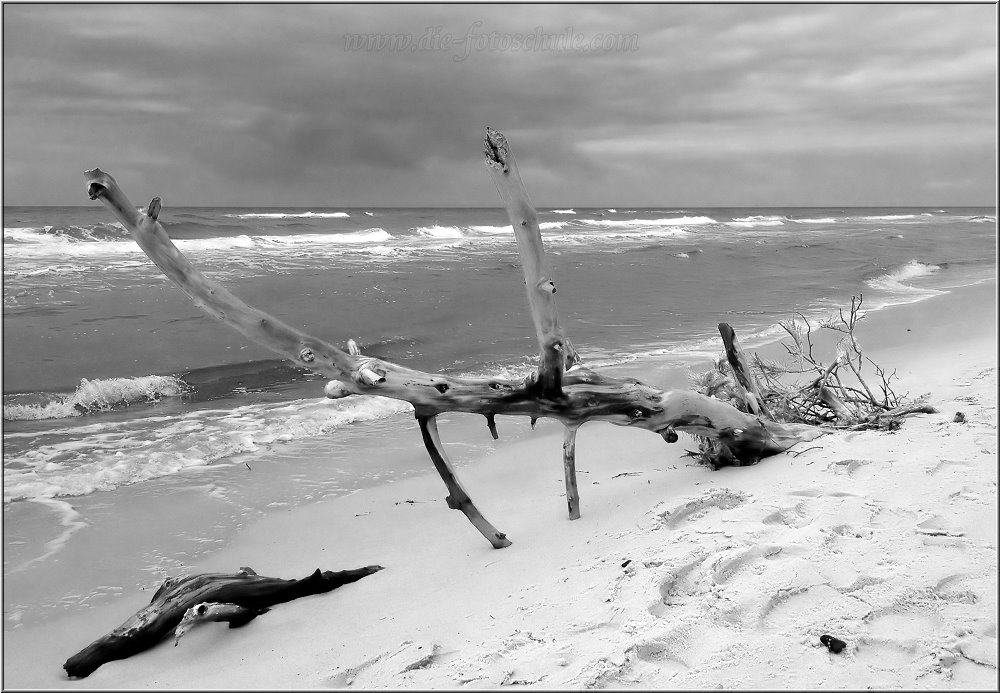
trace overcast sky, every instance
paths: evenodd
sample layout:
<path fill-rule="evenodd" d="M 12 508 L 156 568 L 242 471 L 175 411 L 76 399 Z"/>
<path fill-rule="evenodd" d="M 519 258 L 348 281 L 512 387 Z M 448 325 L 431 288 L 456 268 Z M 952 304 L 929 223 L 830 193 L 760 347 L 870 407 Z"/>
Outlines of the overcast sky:
<path fill-rule="evenodd" d="M 488 123 L 507 135 L 536 206 L 627 206 L 993 205 L 996 186 L 996 5 L 591 5 L 510 6 L 7 5 L 3 9 L 4 205 L 87 205 L 82 171 L 96 166 L 112 173 L 137 205 L 159 194 L 167 206 L 497 206 L 498 199 L 482 162 L 482 127 Z M 349 50 L 344 35 L 351 33 L 411 34 L 413 42 L 437 36 L 436 50 Z M 627 50 L 566 50 L 539 45 L 535 30 L 581 43 L 621 34 Z M 520 33 L 525 50 L 501 49 Z"/>

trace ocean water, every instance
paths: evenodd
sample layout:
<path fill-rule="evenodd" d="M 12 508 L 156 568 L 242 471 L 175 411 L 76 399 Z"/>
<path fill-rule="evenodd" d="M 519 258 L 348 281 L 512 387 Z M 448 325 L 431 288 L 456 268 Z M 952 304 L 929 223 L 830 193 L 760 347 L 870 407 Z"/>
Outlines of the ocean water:
<path fill-rule="evenodd" d="M 155 268 L 102 205 L 84 208 L 4 208 L 3 431 L 5 578 L 5 629 L 67 609 L 86 608 L 157 580 L 223 542 L 227 533 L 264 513 L 430 470 L 407 404 L 382 398 L 323 399 L 325 379 L 283 361 L 195 309 Z M 555 270 L 561 325 L 588 365 L 629 370 L 656 383 L 682 384 L 685 367 L 721 350 L 716 325 L 729 321 L 749 348 L 778 336 L 777 322 L 797 313 L 820 320 L 863 293 L 867 310 L 925 298 L 996 275 L 997 212 L 992 208 L 915 208 L 695 209 L 663 207 L 540 210 L 543 240 Z M 366 353 L 427 371 L 520 376 L 533 368 L 537 351 L 512 232 L 502 209 L 307 209 L 165 208 L 159 218 L 178 246 L 197 266 L 251 304 L 334 344 L 354 338 Z M 66 566 L 77 569 L 102 540 L 131 547 L 132 566 L 89 564 L 75 593 L 55 594 Z M 484 426 L 455 420 L 455 460 L 461 465 L 491 450 Z M 122 527 L 116 517 L 144 511 L 159 534 Z M 513 437 L 531 435 L 525 422 L 506 426 Z"/>

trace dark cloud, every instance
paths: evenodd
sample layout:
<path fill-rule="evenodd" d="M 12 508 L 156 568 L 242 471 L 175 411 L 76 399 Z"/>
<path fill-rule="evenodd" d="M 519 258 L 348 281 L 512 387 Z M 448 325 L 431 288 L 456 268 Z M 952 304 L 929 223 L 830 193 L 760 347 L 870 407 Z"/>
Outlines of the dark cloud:
<path fill-rule="evenodd" d="M 134 196 L 160 194 L 178 204 L 317 205 L 496 205 L 479 153 L 483 125 L 491 124 L 508 134 L 536 204 L 608 205 L 989 204 L 996 188 L 996 8 L 986 5 L 732 5 L 6 5 L 4 9 L 4 179 L 6 204 L 86 204 L 79 172 L 97 165 L 113 172 Z M 489 50 L 488 34 L 533 36 L 537 30 L 550 35 L 635 35 L 637 51 Z M 441 51 L 345 50 L 345 33 L 465 37 L 473 40 Z"/>

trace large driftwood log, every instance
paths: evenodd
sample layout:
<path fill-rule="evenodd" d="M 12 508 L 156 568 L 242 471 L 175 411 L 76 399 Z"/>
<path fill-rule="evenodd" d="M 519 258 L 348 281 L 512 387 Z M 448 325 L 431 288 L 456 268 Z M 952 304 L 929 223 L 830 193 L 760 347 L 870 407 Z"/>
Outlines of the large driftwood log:
<path fill-rule="evenodd" d="M 351 341 L 346 351 L 290 326 L 245 303 L 197 270 L 174 246 L 159 221 L 160 198 L 153 198 L 144 214 L 140 214 L 110 175 L 96 168 L 85 173 L 90 198 L 102 201 L 128 230 L 143 251 L 198 307 L 260 344 L 299 364 L 334 379 L 326 387 L 327 396 L 337 398 L 355 394 L 379 395 L 411 402 L 428 451 L 449 492 L 448 507 L 460 509 L 496 549 L 509 545 L 509 540 L 483 517 L 457 479 L 437 434 L 435 417 L 444 411 L 483 414 L 495 436 L 494 417 L 499 414 L 554 418 L 572 430 L 589 421 L 602 421 L 654 431 L 673 443 L 679 431 L 718 440 L 729 457 L 748 460 L 782 452 L 797 443 L 822 435 L 818 428 L 759 420 L 715 399 L 687 391 L 664 391 L 635 380 L 608 378 L 582 366 L 577 355 L 559 327 L 554 298 L 556 290 L 551 267 L 545 259 L 539 227 L 507 141 L 501 133 L 487 127 L 484 152 L 488 170 L 507 209 L 518 244 L 530 308 L 541 351 L 538 371 L 518 380 L 499 378 L 471 378 L 423 372 L 363 355 Z M 571 519 L 579 514 L 575 473 L 575 435 L 568 433 L 563 460 Z"/>
<path fill-rule="evenodd" d="M 235 574 L 201 574 L 180 578 L 167 578 L 153 596 L 150 603 L 112 631 L 68 659 L 63 666 L 69 677 L 86 678 L 104 663 L 129 657 L 152 647 L 174 631 L 176 642 L 195 623 L 205 621 L 228 621 L 231 629 L 245 625 L 272 606 L 306 596 L 328 592 L 382 570 L 382 566 L 368 566 L 363 568 L 341 571 L 316 571 L 302 580 L 287 580 L 257 575 L 252 569 L 245 567 Z"/>

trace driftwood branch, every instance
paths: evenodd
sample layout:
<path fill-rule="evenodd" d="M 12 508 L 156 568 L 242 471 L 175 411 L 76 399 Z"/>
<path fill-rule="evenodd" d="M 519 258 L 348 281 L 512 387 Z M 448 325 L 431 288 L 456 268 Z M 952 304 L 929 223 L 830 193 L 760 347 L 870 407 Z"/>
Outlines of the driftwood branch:
<path fill-rule="evenodd" d="M 159 197 L 149 204 L 145 215 L 138 212 L 110 175 L 98 169 L 85 172 L 89 197 L 104 202 L 155 264 L 205 312 L 280 355 L 332 379 L 325 389 L 327 397 L 337 398 L 355 394 L 380 395 L 412 403 L 428 452 L 449 490 L 449 507 L 460 509 L 497 549 L 510 544 L 504 535 L 483 518 L 461 486 L 440 444 L 434 417 L 443 412 L 483 414 L 495 435 L 494 417 L 498 414 L 528 416 L 533 424 L 540 417 L 554 418 L 572 430 L 591 420 L 654 431 L 674 443 L 678 431 L 716 440 L 721 456 L 751 462 L 822 434 L 817 428 L 762 421 L 716 399 L 688 391 L 663 391 L 635 380 L 606 377 L 579 365 L 579 357 L 559 328 L 552 269 L 545 258 L 537 220 L 505 137 L 488 127 L 485 142 L 486 165 L 509 214 L 517 241 L 526 281 L 528 300 L 541 351 L 539 370 L 520 380 L 500 378 L 471 378 L 423 372 L 363 355 L 352 341 L 346 351 L 288 325 L 242 301 L 194 268 L 173 244 L 157 218 L 160 208 Z M 567 500 L 572 505 L 576 492 L 574 475 L 567 473 Z M 572 455 L 563 454 L 567 472 Z"/>
<path fill-rule="evenodd" d="M 503 548 L 511 544 L 504 534 L 498 530 L 487 520 L 481 514 L 458 479 L 440 440 L 435 416 L 417 417 L 425 446 L 449 493 L 445 500 L 450 509 L 461 510 L 481 534 L 496 548 Z"/>
<path fill-rule="evenodd" d="M 727 359 L 735 378 L 735 383 L 750 412 L 754 414 L 762 414 L 773 421 L 774 417 L 768 409 L 764 401 L 757 383 L 750 369 L 748 362 L 732 327 L 726 323 L 720 323 L 718 327 L 724 343 Z"/>
<path fill-rule="evenodd" d="M 102 637 L 68 659 L 63 666 L 69 677 L 86 678 L 104 663 L 129 657 L 152 647 L 174 631 L 176 641 L 198 621 L 229 621 L 231 629 L 245 625 L 272 606 L 306 596 L 328 592 L 382 570 L 382 566 L 368 566 L 354 570 L 315 572 L 302 580 L 287 580 L 257 575 L 251 568 L 241 568 L 237 574 L 201 574 L 180 578 L 167 578 L 153 596 L 150 603 L 108 634 Z"/>
<path fill-rule="evenodd" d="M 528 301 L 541 352 L 538 376 L 542 396 L 556 399 L 561 396 L 561 383 L 567 351 L 556 311 L 554 273 L 544 254 L 537 216 L 523 184 L 515 161 L 505 137 L 494 129 L 487 126 L 484 151 L 487 168 L 507 211 L 517 243 L 525 280 Z"/>
<path fill-rule="evenodd" d="M 581 515 L 579 494 L 576 473 L 576 465 L 575 460 L 577 427 L 566 427 L 563 447 L 564 477 L 569 517 L 572 520 L 579 519 Z"/>

